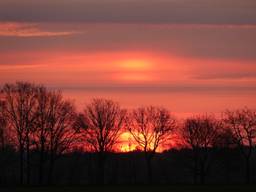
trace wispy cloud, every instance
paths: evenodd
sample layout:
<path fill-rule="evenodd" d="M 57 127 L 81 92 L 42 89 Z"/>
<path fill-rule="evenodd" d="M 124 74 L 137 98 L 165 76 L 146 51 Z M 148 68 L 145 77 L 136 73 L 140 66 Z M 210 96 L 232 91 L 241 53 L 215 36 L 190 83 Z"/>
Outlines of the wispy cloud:
<path fill-rule="evenodd" d="M 0 22 L 0 36 L 6 36 L 25 37 L 40 37 L 59 36 L 64 36 L 76 34 L 81 32 L 75 31 L 52 31 L 41 29 L 38 24 L 32 23 L 28 23 L 10 22 Z"/>
<path fill-rule="evenodd" d="M 16 70 L 25 69 L 29 69 L 41 67 L 46 67 L 47 65 L 40 64 L 36 64 L 30 65 L 26 64 L 10 65 L 4 64 L 0 64 L 0 70 Z"/>
<path fill-rule="evenodd" d="M 147 27 L 153 27 L 159 29 L 256 29 L 256 24 L 195 24 L 173 23 L 175 24 L 171 23 L 172 24 L 166 23 L 168 24 L 164 23 L 148 24 L 147 23 L 142 26 Z"/>
<path fill-rule="evenodd" d="M 254 71 L 250 72 L 237 72 L 221 73 L 209 73 L 209 72 L 206 74 L 202 74 L 195 77 L 197 79 L 207 80 L 208 78 L 208 80 L 213 79 L 211 80 L 224 79 L 232 79 L 230 80 L 235 79 L 255 79 L 256 77 L 256 72 Z"/>

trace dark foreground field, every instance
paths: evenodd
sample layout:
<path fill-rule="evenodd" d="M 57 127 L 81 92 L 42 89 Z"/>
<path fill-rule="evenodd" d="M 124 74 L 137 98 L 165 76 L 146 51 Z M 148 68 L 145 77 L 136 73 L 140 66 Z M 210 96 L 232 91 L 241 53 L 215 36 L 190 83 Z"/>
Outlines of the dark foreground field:
<path fill-rule="evenodd" d="M 119 185 L 117 186 L 72 186 L 65 186 L 43 187 L 6 187 L 0 188 L 0 192 L 9 192 L 13 191 L 18 192 L 102 192 L 106 191 L 113 192 L 145 192 L 143 191 L 150 192 L 204 192 L 218 192 L 222 191 L 229 192 L 255 192 L 256 190 L 256 185 L 216 185 L 195 186 L 191 185 L 179 185 L 171 186 L 163 185 L 159 186 L 151 185 L 141 185 L 131 186 Z"/>

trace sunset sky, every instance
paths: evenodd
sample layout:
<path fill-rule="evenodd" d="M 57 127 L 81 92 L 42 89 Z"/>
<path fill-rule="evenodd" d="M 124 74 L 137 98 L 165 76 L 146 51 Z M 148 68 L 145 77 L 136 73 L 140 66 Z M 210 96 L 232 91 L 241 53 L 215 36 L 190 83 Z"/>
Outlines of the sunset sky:
<path fill-rule="evenodd" d="M 40 1 L 32 0 L 0 0 L 0 85 L 21 80 L 44 84 L 50 88 L 62 89 L 66 97 L 76 100 L 77 107 L 81 107 L 93 97 L 102 97 L 116 100 L 124 107 L 131 108 L 148 104 L 165 106 L 181 117 L 203 112 L 212 113 L 218 113 L 228 108 L 232 109 L 246 106 L 256 109 L 256 0 L 250 0 L 44 0 Z"/>

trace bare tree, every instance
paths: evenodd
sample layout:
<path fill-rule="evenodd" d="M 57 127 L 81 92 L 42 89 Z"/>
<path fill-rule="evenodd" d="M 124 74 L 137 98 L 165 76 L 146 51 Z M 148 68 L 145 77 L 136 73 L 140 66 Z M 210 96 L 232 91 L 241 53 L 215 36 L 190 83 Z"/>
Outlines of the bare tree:
<path fill-rule="evenodd" d="M 61 92 L 57 91 L 48 91 L 45 87 L 41 86 L 42 87 L 38 87 L 37 94 L 37 110 L 36 108 L 37 118 L 34 126 L 35 128 L 33 134 L 33 140 L 37 150 L 39 151 L 39 167 L 38 176 L 39 184 L 41 184 L 43 179 L 44 171 L 44 165 L 47 159 L 46 157 L 47 153 L 50 157 L 49 161 L 50 161 L 49 167 L 48 180 L 51 184 L 52 180 L 52 176 L 54 165 L 55 159 L 64 152 L 69 149 L 74 142 L 75 136 L 76 136 L 75 131 L 72 126 L 73 126 L 75 118 L 75 111 L 74 107 L 72 103 L 63 99 Z"/>
<path fill-rule="evenodd" d="M 240 149 L 241 153 L 245 160 L 246 174 L 246 182 L 249 183 L 251 182 L 251 171 L 250 173 L 251 167 L 251 161 L 253 149 L 255 145 L 256 133 L 256 111 L 248 109 L 249 108 L 243 108 L 245 109 L 240 109 L 235 111 L 231 111 L 227 110 L 224 115 L 224 123 L 225 121 L 227 127 L 229 127 L 232 131 L 235 137 L 235 140 L 237 145 Z"/>
<path fill-rule="evenodd" d="M 69 101 L 63 99 L 61 92 L 49 92 L 44 96 L 45 93 L 40 96 L 44 97 L 46 96 L 48 101 L 41 111 L 41 115 L 40 113 L 41 119 L 41 127 L 39 127 L 40 137 L 39 142 L 40 140 L 41 152 L 43 149 L 43 143 L 45 142 L 49 156 L 49 164 L 48 181 L 51 185 L 52 181 L 52 178 L 55 162 L 58 157 L 65 152 L 72 149 L 72 145 L 74 144 L 76 137 L 76 132 L 73 128 L 76 116 L 75 111 L 74 105 Z M 42 98 L 41 102 L 44 103 L 43 98 Z M 46 139 L 46 141 L 43 140 Z"/>
<path fill-rule="evenodd" d="M 174 118 L 167 109 L 159 107 L 149 106 L 151 107 L 143 107 L 136 109 L 130 114 L 128 120 L 127 118 L 126 125 L 128 130 L 133 137 L 136 142 L 142 149 L 145 155 L 145 159 L 147 164 L 148 182 L 151 183 L 152 181 L 152 168 L 151 163 L 154 156 L 159 146 L 171 139 L 171 135 L 176 126 L 176 122 Z"/>
<path fill-rule="evenodd" d="M 53 91 L 51 92 L 47 91 L 45 87 L 37 86 L 29 83 L 19 82 L 15 84 L 6 84 L 3 89 L 3 93 L 5 105 L 5 110 L 4 108 L 6 119 L 10 127 L 15 133 L 18 145 L 20 156 L 20 182 L 23 183 L 24 167 L 24 163 L 26 160 L 26 165 L 27 183 L 30 184 L 30 152 L 31 148 L 36 146 L 40 151 L 39 172 L 39 178 L 42 179 L 43 169 L 42 165 L 44 160 L 44 156 L 45 150 L 49 155 L 50 163 L 48 178 L 51 181 L 54 164 L 56 157 L 68 149 L 74 140 L 75 132 L 72 126 L 75 119 L 75 111 L 72 103 L 64 100 L 61 93 Z M 23 157 L 26 153 L 26 158 Z"/>
<path fill-rule="evenodd" d="M 215 141 L 214 142 L 214 147 L 224 148 L 228 149 L 236 147 L 236 145 L 235 147 L 237 140 L 236 142 L 236 137 L 233 133 L 232 129 L 229 129 L 231 128 L 225 126 L 225 124 L 222 124 L 222 128 L 220 129 L 217 137 Z"/>
<path fill-rule="evenodd" d="M 4 148 L 5 150 L 6 141 L 6 137 L 7 139 L 6 134 L 7 122 L 4 114 L 5 110 L 5 103 L 2 99 L 1 101 L 1 96 L 0 98 L 0 150 L 1 152 Z"/>
<path fill-rule="evenodd" d="M 199 116 L 191 118 L 186 119 L 185 123 L 181 130 L 181 135 L 185 143 L 185 145 L 192 149 L 193 153 L 194 169 L 193 167 L 194 173 L 194 182 L 197 183 L 197 178 L 199 173 L 201 184 L 205 183 L 205 177 L 210 165 L 209 158 L 210 153 L 210 149 L 214 144 L 218 135 L 219 130 L 222 126 L 220 121 L 216 120 L 214 117 L 205 115 L 206 116 Z"/>
<path fill-rule="evenodd" d="M 77 120 L 76 127 L 80 129 L 82 134 L 85 141 L 92 149 L 92 150 L 98 154 L 99 178 L 100 183 L 104 183 L 106 153 L 112 152 L 114 148 L 113 148 L 117 141 L 122 127 L 124 122 L 126 111 L 120 108 L 119 104 L 111 100 L 103 99 L 93 99 L 91 103 L 86 106 L 83 113 L 79 115 Z"/>
<path fill-rule="evenodd" d="M 1 96 L 0 98 L 0 151 L 4 151 L 7 147 L 13 147 L 13 141 L 11 137 L 11 134 L 9 124 L 6 117 L 6 104 L 4 100 L 1 100 Z"/>
<path fill-rule="evenodd" d="M 33 124 L 36 118 L 35 107 L 36 109 L 36 87 L 32 84 L 24 82 L 18 82 L 15 84 L 6 84 L 3 88 L 4 99 L 6 105 L 5 110 L 6 114 L 6 118 L 12 129 L 15 131 L 18 143 L 20 155 L 20 182 L 23 183 L 23 178 L 24 154 L 26 151 L 27 173 L 27 183 L 30 183 L 30 149 L 31 143 L 30 138 L 33 127 Z"/>
<path fill-rule="evenodd" d="M 46 152 L 47 142 L 49 135 L 49 118 L 51 113 L 50 108 L 50 92 L 49 94 L 45 87 L 39 87 L 37 91 L 37 103 L 38 101 L 37 110 L 37 118 L 35 124 L 35 128 L 33 132 L 33 142 L 36 148 L 39 152 L 39 166 L 38 176 L 39 184 L 42 184 L 44 165 L 46 158 L 45 159 Z"/>
<path fill-rule="evenodd" d="M 238 155 L 236 148 L 236 140 L 235 136 L 230 128 L 225 126 L 225 124 L 223 124 L 223 126 L 220 130 L 216 139 L 214 143 L 214 148 L 218 149 L 217 150 L 217 155 L 222 158 L 219 158 L 219 161 L 223 167 L 226 177 L 226 182 L 229 183 L 230 181 L 231 172 L 233 171 L 235 165 L 234 160 Z"/>

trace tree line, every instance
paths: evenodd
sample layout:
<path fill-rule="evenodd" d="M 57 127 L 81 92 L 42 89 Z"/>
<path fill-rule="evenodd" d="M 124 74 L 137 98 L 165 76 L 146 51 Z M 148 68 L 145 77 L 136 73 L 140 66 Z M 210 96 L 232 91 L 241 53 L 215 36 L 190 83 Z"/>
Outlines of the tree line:
<path fill-rule="evenodd" d="M 85 106 L 82 112 L 77 111 L 73 102 L 64 98 L 61 91 L 50 90 L 42 85 L 37 85 L 26 82 L 18 82 L 13 84 L 6 84 L 1 88 L 0 113 L 0 154 L 2 159 L 7 156 L 8 151 L 12 150 L 17 156 L 14 161 L 20 162 L 16 172 L 19 174 L 19 184 L 32 184 L 31 179 L 31 173 L 37 176 L 37 184 L 44 184 L 47 177 L 47 184 L 53 184 L 54 170 L 58 159 L 66 154 L 70 154 L 78 149 L 79 146 L 83 148 L 79 153 L 93 153 L 95 156 L 96 173 L 97 177 L 96 181 L 102 184 L 106 183 L 106 162 L 111 153 L 115 153 L 115 147 L 119 140 L 120 134 L 125 131 L 129 132 L 139 149 L 146 166 L 146 176 L 147 183 L 153 183 L 152 161 L 158 153 L 158 148 L 173 140 L 173 134 L 179 135 L 179 143 L 182 143 L 181 149 L 189 149 L 192 155 L 192 169 L 194 183 L 204 183 L 212 163 L 212 154 L 215 149 L 229 150 L 238 149 L 240 155 L 243 159 L 245 173 L 245 180 L 248 184 L 252 182 L 252 175 L 251 166 L 256 143 L 256 114 L 255 110 L 244 108 L 236 110 L 226 110 L 220 119 L 212 115 L 203 114 L 191 117 L 179 122 L 171 112 L 167 109 L 163 107 L 149 106 L 140 107 L 132 110 L 127 110 L 123 108 L 116 102 L 106 99 L 94 99 Z"/>

